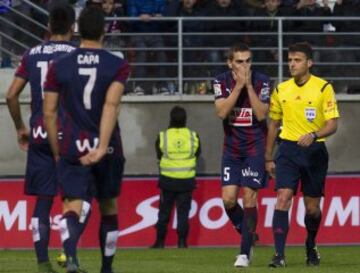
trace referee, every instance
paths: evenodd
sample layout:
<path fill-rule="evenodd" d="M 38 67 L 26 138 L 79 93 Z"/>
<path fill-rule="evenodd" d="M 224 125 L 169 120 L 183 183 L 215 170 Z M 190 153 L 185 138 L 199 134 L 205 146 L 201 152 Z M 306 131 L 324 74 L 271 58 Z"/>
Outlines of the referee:
<path fill-rule="evenodd" d="M 266 169 L 275 179 L 275 188 L 277 192 L 277 199 L 273 219 L 273 232 L 275 247 L 275 254 L 270 263 L 269 267 L 285 267 L 285 246 L 289 225 L 288 211 L 291 205 L 293 196 L 296 192 L 300 180 L 304 203 L 306 211 L 305 216 L 305 224 L 307 232 L 306 247 L 306 264 L 310 266 L 318 266 L 320 262 L 320 256 L 315 241 L 321 220 L 320 200 L 324 193 L 325 180 L 328 167 L 328 154 L 325 144 L 325 138 L 335 133 L 337 129 L 337 122 L 339 114 L 333 88 L 330 83 L 309 73 L 313 64 L 311 46 L 305 42 L 290 45 L 288 55 L 288 64 L 292 78 L 279 84 L 271 95 L 268 132 L 265 155 Z M 282 125 L 280 136 L 281 141 L 275 157 L 272 156 L 279 126 Z"/>

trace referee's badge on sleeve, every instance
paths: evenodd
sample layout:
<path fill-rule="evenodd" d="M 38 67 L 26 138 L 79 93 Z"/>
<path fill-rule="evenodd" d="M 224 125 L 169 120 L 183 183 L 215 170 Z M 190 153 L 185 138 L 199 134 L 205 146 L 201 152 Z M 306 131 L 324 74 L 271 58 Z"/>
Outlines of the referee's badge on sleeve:
<path fill-rule="evenodd" d="M 305 116 L 308 121 L 312 122 L 316 117 L 316 108 L 312 107 L 306 107 L 305 110 Z"/>
<path fill-rule="evenodd" d="M 259 100 L 265 101 L 269 99 L 270 97 L 270 87 L 269 85 L 264 83 L 262 88 L 261 89 L 259 98 L 261 99 Z"/>

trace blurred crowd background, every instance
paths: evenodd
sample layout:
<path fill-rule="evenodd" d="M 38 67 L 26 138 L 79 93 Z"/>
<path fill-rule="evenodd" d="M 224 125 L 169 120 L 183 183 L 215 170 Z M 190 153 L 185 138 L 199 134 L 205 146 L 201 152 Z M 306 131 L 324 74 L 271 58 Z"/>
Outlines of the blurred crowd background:
<path fill-rule="evenodd" d="M 253 68 L 269 75 L 275 83 L 288 76 L 286 60 L 286 49 L 289 44 L 299 41 L 309 41 L 315 49 L 313 72 L 333 82 L 337 93 L 360 93 L 360 83 L 358 79 L 360 60 L 360 0 L 325 0 L 321 1 L 311 0 L 87 0 L 0 0 L 0 34 L 1 68 L 15 68 L 19 59 L 25 50 L 47 39 L 47 12 L 55 5 L 70 3 L 75 8 L 77 15 L 87 5 L 98 5 L 107 17 L 106 34 L 104 41 L 105 47 L 129 60 L 132 67 L 131 79 L 128 84 L 127 91 L 129 95 L 174 94 L 211 94 L 211 79 L 226 68 L 226 49 L 235 42 L 246 42 L 254 51 Z M 280 17 L 286 17 L 279 28 Z M 78 38 L 75 32 L 74 41 Z"/>

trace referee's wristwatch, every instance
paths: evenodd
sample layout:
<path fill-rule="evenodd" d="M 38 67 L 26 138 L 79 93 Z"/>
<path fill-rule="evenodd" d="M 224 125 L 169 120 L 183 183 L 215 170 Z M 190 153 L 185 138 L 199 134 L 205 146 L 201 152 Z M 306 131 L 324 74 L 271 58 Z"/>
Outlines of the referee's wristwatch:
<path fill-rule="evenodd" d="M 316 132 L 312 132 L 310 133 L 313 139 L 313 143 L 314 142 L 318 139 L 318 134 L 317 136 Z"/>

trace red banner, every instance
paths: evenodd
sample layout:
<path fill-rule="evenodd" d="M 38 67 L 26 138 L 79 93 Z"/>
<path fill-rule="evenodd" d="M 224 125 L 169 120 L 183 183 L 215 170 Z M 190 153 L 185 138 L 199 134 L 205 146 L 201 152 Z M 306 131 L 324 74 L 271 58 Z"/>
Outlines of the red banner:
<path fill-rule="evenodd" d="M 326 187 L 326 197 L 322 201 L 323 218 L 318 238 L 318 244 L 360 244 L 360 176 L 328 176 Z M 122 194 L 118 201 L 120 227 L 118 245 L 122 247 L 149 247 L 154 241 L 155 235 L 154 225 L 157 220 L 159 193 L 156 178 L 126 178 L 123 183 Z M 240 239 L 230 222 L 224 211 L 220 194 L 220 185 L 219 178 L 198 178 L 198 186 L 193 195 L 192 207 L 190 213 L 190 233 L 188 242 L 190 246 L 237 246 Z M 23 180 L 16 180 L 2 179 L 0 183 L 0 248 L 32 248 L 31 223 L 31 215 L 34 203 L 34 198 L 23 195 Z M 270 245 L 273 241 L 271 225 L 276 198 L 272 182 L 270 188 L 260 191 L 258 206 L 259 212 L 257 232 L 260 236 L 260 244 Z M 306 233 L 304 226 L 304 207 L 302 198 L 300 193 L 294 200 L 290 213 L 290 229 L 288 237 L 288 244 L 303 244 Z M 98 247 L 97 239 L 99 220 L 97 206 L 94 201 L 91 218 L 80 243 L 80 247 Z M 61 215 L 61 201 L 57 197 L 51 215 L 51 227 L 53 231 L 51 236 L 51 247 L 60 247 L 60 237 L 58 232 Z M 177 240 L 176 229 L 176 217 L 172 217 L 170 221 L 166 243 L 171 246 L 176 244 Z"/>

